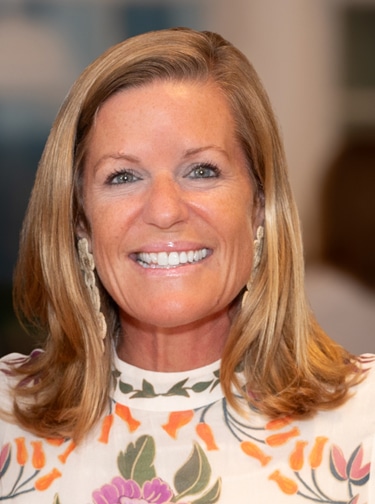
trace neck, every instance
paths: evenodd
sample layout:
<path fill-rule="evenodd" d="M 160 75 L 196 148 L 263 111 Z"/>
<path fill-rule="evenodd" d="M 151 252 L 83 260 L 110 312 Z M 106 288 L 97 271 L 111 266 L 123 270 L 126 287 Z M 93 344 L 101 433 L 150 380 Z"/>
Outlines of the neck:
<path fill-rule="evenodd" d="M 143 369 L 166 372 L 186 371 L 207 365 L 221 358 L 222 353 L 230 328 L 231 322 L 227 309 L 223 312 L 186 326 L 172 328 L 168 327 L 154 327 L 133 319 L 125 315 L 121 319 L 122 335 L 120 339 L 117 351 L 120 359 L 133 365 Z"/>

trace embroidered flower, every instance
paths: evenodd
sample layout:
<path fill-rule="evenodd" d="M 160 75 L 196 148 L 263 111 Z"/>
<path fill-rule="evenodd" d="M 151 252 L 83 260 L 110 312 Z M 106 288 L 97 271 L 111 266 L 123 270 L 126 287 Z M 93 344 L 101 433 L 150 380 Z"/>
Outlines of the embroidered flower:
<path fill-rule="evenodd" d="M 138 429 L 138 428 L 141 424 L 138 420 L 133 417 L 131 411 L 127 406 L 123 405 L 120 403 L 116 403 L 115 408 L 115 412 L 128 426 L 130 432 L 132 432 Z"/>
<path fill-rule="evenodd" d="M 33 467 L 37 470 L 41 470 L 45 465 L 46 461 L 46 457 L 43 448 L 42 441 L 31 441 L 31 444 L 33 447 L 32 463 Z"/>
<path fill-rule="evenodd" d="M 184 411 L 171 412 L 169 415 L 167 424 L 162 425 L 162 427 L 172 438 L 176 439 L 178 433 L 180 429 L 191 422 L 194 417 L 194 410 L 188 410 Z"/>
<path fill-rule="evenodd" d="M 278 485 L 281 491 L 286 494 L 288 495 L 292 495 L 298 492 L 298 485 L 291 479 L 281 474 L 279 470 L 275 470 L 269 477 L 269 479 L 275 481 Z"/>
<path fill-rule="evenodd" d="M 10 462 L 11 454 L 11 444 L 7 442 L 2 448 L 0 452 L 0 479 L 7 470 Z"/>
<path fill-rule="evenodd" d="M 321 464 L 322 463 L 324 447 L 328 440 L 328 438 L 323 436 L 320 436 L 316 437 L 315 442 L 310 454 L 309 458 L 309 462 L 312 469 L 317 469 Z"/>
<path fill-rule="evenodd" d="M 263 466 L 267 465 L 272 459 L 272 457 L 267 455 L 258 445 L 250 441 L 243 441 L 240 446 L 242 450 L 245 454 L 258 460 L 261 464 Z"/>
<path fill-rule="evenodd" d="M 294 450 L 292 452 L 289 457 L 289 464 L 292 469 L 296 472 L 300 471 L 303 467 L 304 463 L 304 449 L 307 444 L 309 444 L 305 441 L 300 440 L 296 441 L 296 442 Z"/>
<path fill-rule="evenodd" d="M 17 448 L 17 461 L 20 466 L 24 466 L 26 463 L 28 459 L 28 454 L 25 441 L 25 437 L 19 437 L 15 439 L 15 441 Z"/>
<path fill-rule="evenodd" d="M 268 436 L 265 440 L 266 444 L 272 447 L 275 447 L 280 446 L 286 443 L 292 438 L 300 435 L 300 433 L 299 428 L 295 426 L 296 427 L 294 427 L 288 431 L 275 434 Z"/>
<path fill-rule="evenodd" d="M 173 492 L 167 484 L 158 478 L 145 482 L 142 488 L 134 480 L 126 480 L 121 477 L 115 477 L 110 484 L 104 485 L 101 489 L 94 492 L 93 495 L 94 504 L 150 504 L 166 504 L 170 503 L 173 496 Z"/>
<path fill-rule="evenodd" d="M 354 451 L 347 462 L 341 449 L 337 446 L 333 445 L 330 452 L 330 464 L 331 470 L 336 479 L 343 481 L 349 480 L 353 485 L 363 485 L 368 481 L 370 474 L 370 462 L 362 466 L 363 458 L 363 448 L 360 444 Z"/>
<path fill-rule="evenodd" d="M 218 450 L 219 448 L 216 443 L 211 427 L 206 423 L 204 422 L 199 422 L 196 427 L 196 431 L 199 437 L 205 442 L 206 446 L 207 451 L 214 450 Z"/>

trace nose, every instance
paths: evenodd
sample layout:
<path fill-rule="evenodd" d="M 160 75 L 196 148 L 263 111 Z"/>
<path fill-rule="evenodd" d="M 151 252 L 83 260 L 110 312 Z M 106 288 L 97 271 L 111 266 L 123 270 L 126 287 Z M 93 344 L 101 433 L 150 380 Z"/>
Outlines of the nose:
<path fill-rule="evenodd" d="M 186 202 L 182 189 L 176 180 L 175 180 L 168 174 L 159 174 L 152 182 L 149 190 L 147 194 L 147 201 L 145 201 L 143 211 L 143 218 L 146 223 L 153 225 L 162 229 L 169 229 L 175 225 L 186 220 L 188 213 Z"/>

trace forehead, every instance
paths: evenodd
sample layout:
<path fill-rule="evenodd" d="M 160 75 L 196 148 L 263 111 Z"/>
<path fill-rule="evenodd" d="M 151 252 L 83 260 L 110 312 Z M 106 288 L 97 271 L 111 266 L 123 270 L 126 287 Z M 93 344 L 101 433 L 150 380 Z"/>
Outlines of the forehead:
<path fill-rule="evenodd" d="M 82 167 L 84 172 L 95 171 L 107 160 L 126 159 L 143 166 L 180 166 L 180 163 L 202 153 L 213 162 L 225 164 L 232 167 L 234 171 L 238 169 L 252 178 L 251 165 L 235 133 L 234 121 L 225 96 L 220 87 L 211 82 L 169 81 L 157 81 L 150 84 L 123 90 L 110 97 L 98 111 L 96 120 L 87 139 Z"/>
<path fill-rule="evenodd" d="M 187 128 L 201 130 L 199 134 L 203 131 L 208 137 L 214 130 L 216 134 L 221 133 L 225 136 L 234 136 L 235 132 L 234 118 L 225 95 L 218 85 L 210 81 L 161 81 L 157 80 L 144 85 L 120 90 L 105 101 L 97 111 L 93 125 L 89 136 L 94 136 L 105 130 L 113 132 L 120 127 L 129 131 L 137 129 L 140 124 L 149 131 L 154 127 L 160 129 L 173 128 L 175 123 Z"/>

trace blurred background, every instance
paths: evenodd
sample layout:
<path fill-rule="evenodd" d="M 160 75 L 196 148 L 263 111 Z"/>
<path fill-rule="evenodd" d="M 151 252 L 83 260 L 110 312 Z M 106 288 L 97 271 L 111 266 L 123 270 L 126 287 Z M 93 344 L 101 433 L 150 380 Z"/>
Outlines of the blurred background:
<path fill-rule="evenodd" d="M 319 321 L 331 336 L 354 352 L 375 351 L 375 157 L 374 150 L 375 128 L 375 0 L 35 0 L 0 0 L 0 355 L 13 351 L 28 352 L 35 345 L 19 326 L 13 314 L 11 293 L 12 273 L 16 261 L 19 233 L 38 162 L 52 122 L 63 99 L 75 79 L 84 67 L 111 45 L 133 35 L 153 29 L 180 26 L 217 31 L 241 49 L 255 66 L 269 94 L 282 130 L 290 171 L 291 182 L 300 212 L 306 254 L 308 294 Z"/>

